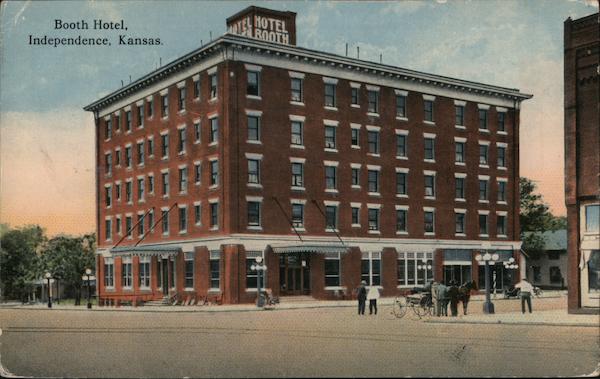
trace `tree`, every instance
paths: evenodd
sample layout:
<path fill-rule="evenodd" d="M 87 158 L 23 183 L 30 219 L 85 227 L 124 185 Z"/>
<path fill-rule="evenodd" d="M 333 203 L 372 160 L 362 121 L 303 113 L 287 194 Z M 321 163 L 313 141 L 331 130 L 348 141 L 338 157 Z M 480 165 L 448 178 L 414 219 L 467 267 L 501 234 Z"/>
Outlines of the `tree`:
<path fill-rule="evenodd" d="M 545 243 L 541 234 L 547 231 L 553 231 L 566 228 L 566 217 L 556 217 L 551 213 L 541 194 L 536 193 L 537 186 L 534 182 L 527 178 L 521 177 L 519 182 L 520 196 L 520 215 L 521 239 L 523 243 L 522 249 L 527 252 L 532 259 L 538 259 L 541 255 L 545 247 Z"/>
<path fill-rule="evenodd" d="M 31 225 L 18 229 L 11 229 L 4 231 L 0 241 L 0 283 L 2 290 L 2 295 L 6 298 L 19 299 L 23 301 L 31 294 L 35 287 L 35 281 L 40 278 L 40 266 L 38 253 L 46 241 L 44 230 L 39 226 L 35 225 Z"/>

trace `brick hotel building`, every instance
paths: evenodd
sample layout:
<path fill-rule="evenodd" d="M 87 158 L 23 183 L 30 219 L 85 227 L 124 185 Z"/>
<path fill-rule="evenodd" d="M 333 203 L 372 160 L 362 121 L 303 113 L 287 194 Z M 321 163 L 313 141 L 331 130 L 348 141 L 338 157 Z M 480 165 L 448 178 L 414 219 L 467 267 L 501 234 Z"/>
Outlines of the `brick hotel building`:
<path fill-rule="evenodd" d="M 501 261 L 519 257 L 519 113 L 521 101 L 532 97 L 517 90 L 429 74 L 307 49 L 296 46 L 295 13 L 250 7 L 227 19 L 228 33 L 85 107 L 94 113 L 96 124 L 97 204 L 99 297 L 103 300 L 142 302 L 175 295 L 181 298 L 214 296 L 226 303 L 253 302 L 256 298 L 257 276 L 250 268 L 256 257 L 263 257 L 267 267 L 265 286 L 278 296 L 307 295 L 320 299 L 348 298 L 361 280 L 380 287 L 385 297 L 435 278 L 442 281 L 485 280 L 474 256 L 484 249 L 497 251 Z M 497 263 L 492 271 L 499 289 L 517 277 Z M 421 268 L 425 261 L 432 269 Z"/>

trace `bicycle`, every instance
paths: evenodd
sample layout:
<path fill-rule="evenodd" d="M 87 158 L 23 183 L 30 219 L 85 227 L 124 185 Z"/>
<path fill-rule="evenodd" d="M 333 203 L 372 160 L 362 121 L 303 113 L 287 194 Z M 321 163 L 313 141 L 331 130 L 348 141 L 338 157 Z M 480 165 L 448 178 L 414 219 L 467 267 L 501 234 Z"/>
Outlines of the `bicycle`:
<path fill-rule="evenodd" d="M 411 294 L 404 296 L 399 296 L 395 298 L 392 308 L 392 313 L 398 318 L 404 317 L 410 308 L 415 315 L 420 319 L 426 316 L 430 316 L 434 314 L 434 307 L 430 293 L 426 292 L 425 293 L 415 294 Z"/>

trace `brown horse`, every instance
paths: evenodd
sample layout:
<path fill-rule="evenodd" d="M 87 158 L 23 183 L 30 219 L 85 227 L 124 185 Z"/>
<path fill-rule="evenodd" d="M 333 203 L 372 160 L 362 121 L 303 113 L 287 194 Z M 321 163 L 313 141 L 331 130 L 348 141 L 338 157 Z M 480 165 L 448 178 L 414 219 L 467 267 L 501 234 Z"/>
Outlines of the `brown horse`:
<path fill-rule="evenodd" d="M 478 286 L 474 280 L 465 283 L 459 287 L 459 301 L 461 301 L 463 305 L 463 309 L 464 315 L 467 315 L 467 309 L 471 294 L 471 291 L 475 290 L 476 291 L 478 290 Z"/>

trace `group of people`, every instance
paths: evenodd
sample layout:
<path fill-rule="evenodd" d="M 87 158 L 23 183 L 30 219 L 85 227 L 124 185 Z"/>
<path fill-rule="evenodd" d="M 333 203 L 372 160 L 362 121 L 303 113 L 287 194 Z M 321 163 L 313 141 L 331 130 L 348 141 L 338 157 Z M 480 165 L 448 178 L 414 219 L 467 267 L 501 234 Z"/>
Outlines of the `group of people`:
<path fill-rule="evenodd" d="M 426 288 L 431 294 L 432 302 L 434 306 L 434 313 L 436 317 L 444 316 L 448 316 L 448 305 L 450 305 L 451 316 L 454 317 L 458 316 L 458 305 L 460 293 L 458 283 L 453 280 L 448 283 L 448 287 L 442 283 L 435 281 L 429 283 Z M 466 306 L 465 308 L 465 315 L 466 313 Z"/>
<path fill-rule="evenodd" d="M 362 280 L 360 285 L 357 289 L 358 309 L 358 315 L 364 315 L 366 306 L 366 300 L 369 300 L 369 314 L 377 314 L 377 300 L 380 296 L 379 289 L 374 286 L 370 286 L 367 292 L 366 281 Z"/>

